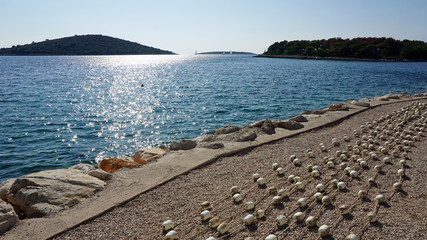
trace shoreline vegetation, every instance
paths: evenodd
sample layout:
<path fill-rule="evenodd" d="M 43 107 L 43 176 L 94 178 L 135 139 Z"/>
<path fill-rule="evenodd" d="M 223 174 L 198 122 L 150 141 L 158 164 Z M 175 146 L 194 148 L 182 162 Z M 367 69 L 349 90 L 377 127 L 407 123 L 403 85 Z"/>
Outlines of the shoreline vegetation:
<path fill-rule="evenodd" d="M 395 62 L 427 61 L 427 43 L 422 41 L 398 40 L 391 38 L 355 38 L 351 39 L 333 38 L 325 40 L 302 40 L 275 42 L 262 54 L 255 57 L 279 58 L 300 59 L 329 60 L 358 61 L 372 61 Z"/>
<path fill-rule="evenodd" d="M 56 39 L 51 40 L 47 39 L 41 42 L 33 42 L 29 44 L 12 46 L 11 48 L 0 48 L 0 56 L 50 56 L 73 55 L 147 55 L 170 54 L 175 54 L 173 52 L 143 45 L 137 43 L 108 36 L 98 35 L 75 35 L 75 36 Z"/>
<path fill-rule="evenodd" d="M 273 120 L 265 119 L 242 127 L 232 126 L 226 126 L 216 130 L 215 134 L 202 136 L 195 139 L 186 139 L 171 143 L 169 148 L 163 146 L 138 150 L 133 156 L 103 159 L 97 167 L 87 164 L 79 164 L 67 169 L 47 170 L 8 180 L 0 184 L 0 208 L 7 209 L 2 213 L 9 220 L 0 231 L 0 235 L 14 226 L 20 219 L 45 217 L 57 212 L 68 210 L 72 211 L 71 207 L 98 192 L 115 195 L 118 189 L 112 189 L 108 185 L 123 184 L 135 185 L 126 182 L 145 181 L 157 185 L 166 180 L 164 174 L 170 177 L 172 173 L 161 170 L 165 168 L 180 175 L 179 171 L 187 172 L 205 165 L 221 156 L 227 156 L 268 143 L 277 141 L 285 137 L 308 131 L 340 120 L 373 107 L 396 101 L 414 101 L 418 99 L 426 99 L 427 93 L 411 95 L 405 93 L 401 94 L 388 94 L 384 96 L 371 99 L 363 99 L 334 104 L 322 110 L 312 110 L 306 111 L 288 120 Z M 34 189 L 38 189 L 40 196 L 33 198 Z M 134 173 L 137 171 L 150 171 L 149 175 Z M 177 160 L 180 167 L 174 170 L 169 169 L 175 165 Z M 151 173 L 156 180 L 150 180 L 146 179 Z M 99 211 L 105 211 L 104 206 L 99 206 Z M 150 170 L 151 166 L 158 171 Z M 96 199 L 101 200 L 98 193 Z M 118 178 L 118 182 L 113 180 Z M 124 190 L 122 186 L 118 188 Z"/>
<path fill-rule="evenodd" d="M 362 58 L 340 57 L 326 57 L 312 56 L 290 55 L 276 55 L 260 54 L 253 57 L 266 58 L 275 58 L 290 59 L 311 60 L 320 60 L 341 61 L 356 61 L 377 62 L 427 62 L 427 58 L 425 59 L 401 59 L 397 58 L 393 59 L 394 58 L 382 59 L 376 59 Z"/>

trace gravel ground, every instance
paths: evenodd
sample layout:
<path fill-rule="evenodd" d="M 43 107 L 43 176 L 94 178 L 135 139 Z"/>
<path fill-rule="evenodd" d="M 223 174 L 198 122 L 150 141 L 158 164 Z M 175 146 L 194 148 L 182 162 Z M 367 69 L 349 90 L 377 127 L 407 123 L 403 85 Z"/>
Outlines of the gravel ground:
<path fill-rule="evenodd" d="M 382 163 L 381 159 L 392 154 L 392 149 L 385 155 L 378 150 L 380 146 L 385 146 L 385 141 L 391 141 L 391 136 L 386 135 L 387 139 L 381 140 L 378 135 L 374 138 L 378 143 L 373 151 L 378 155 L 379 160 L 372 160 L 367 156 L 357 155 L 367 161 L 368 166 L 362 169 L 357 162 L 351 160 L 343 161 L 335 155 L 338 150 L 347 150 L 347 145 L 355 146 L 358 140 L 364 142 L 362 135 L 368 136 L 370 129 L 363 133 L 359 127 L 389 114 L 403 118 L 403 113 L 392 113 L 396 110 L 410 104 L 409 102 L 385 105 L 361 113 L 334 125 L 305 133 L 229 157 L 222 158 L 209 165 L 191 172 L 143 194 L 126 204 L 106 214 L 56 237 L 56 239 L 164 239 L 166 233 L 162 231 L 162 222 L 169 219 L 175 223 L 175 229 L 180 239 L 206 239 L 210 236 L 223 239 L 244 239 L 251 236 L 255 239 L 263 239 L 270 234 L 275 234 L 280 239 L 321 239 L 317 233 L 318 227 L 325 224 L 330 226 L 331 234 L 323 239 L 343 239 L 350 233 L 357 234 L 360 239 L 427 239 L 427 175 L 427 137 L 420 137 L 409 150 L 405 177 L 401 177 L 397 174 L 402 156 L 396 157 L 391 156 L 391 163 L 387 164 Z M 219 236 L 217 231 L 209 227 L 207 222 L 200 219 L 201 203 L 209 200 L 213 207 L 211 213 L 229 224 L 230 228 L 228 235 Z M 261 209 L 265 210 L 265 217 L 258 219 L 251 226 L 245 226 L 241 220 L 248 214 L 254 214 L 254 210 L 245 211 L 245 204 L 248 200 L 255 203 L 255 211 Z M 320 182 L 326 186 L 324 194 L 332 198 L 332 205 L 325 206 L 313 199 L 317 186 Z M 292 219 L 293 214 L 300 211 L 306 216 L 316 216 L 318 225 L 310 228 L 303 223 L 296 223 Z M 283 198 L 280 205 L 270 204 L 273 195 L 269 194 L 269 187 L 288 190 L 290 196 Z M 233 203 L 229 190 L 233 186 L 238 186 L 243 197 L 243 203 Z M 306 190 L 297 190 L 294 184 L 287 181 L 290 174 L 301 177 Z M 348 177 L 338 165 L 343 162 L 359 173 L 357 178 Z M 267 180 L 266 187 L 258 187 L 252 178 L 253 173 L 258 173 Z M 346 190 L 337 190 L 331 182 L 334 177 L 346 183 Z M 320 177 L 314 177 L 306 169 L 309 164 L 319 166 Z M 285 175 L 277 176 L 272 168 L 272 163 L 278 163 L 284 169 Z M 365 217 L 369 211 L 376 211 L 378 221 L 370 224 Z M 275 220 L 278 215 L 284 215 L 289 219 L 286 225 L 278 227 Z M 341 215 L 338 207 L 344 204 L 351 206 L 351 214 Z M 328 168 L 323 161 L 324 157 L 334 157 L 335 168 Z M 288 158 L 295 154 L 301 161 L 301 166 L 294 166 Z M 382 193 L 387 199 L 386 203 L 376 204 L 375 197 Z M 403 191 L 393 192 L 393 183 L 402 181 Z M 357 197 L 358 191 L 364 189 L 368 194 L 368 198 L 362 200 Z M 309 203 L 303 208 L 298 207 L 297 200 L 305 197 Z M 316 158 L 309 158 L 306 152 L 308 148 L 313 150 Z M 330 140 L 335 136 L 341 146 L 333 146 Z M 382 165 L 384 171 L 377 173 L 374 169 L 374 165 Z M 319 143 L 325 143 L 328 152 L 322 152 L 319 147 Z M 353 135 L 353 129 L 358 129 L 361 133 L 358 138 Z M 413 120 L 402 128 L 407 129 L 418 120 Z M 350 143 L 343 140 L 344 133 L 350 137 Z M 375 177 L 375 183 L 369 184 L 367 179 Z M 381 121 L 377 126 L 387 126 L 386 121 Z M 427 103 L 426 99 L 417 102 Z M 349 150 L 349 155 L 355 154 Z M 427 108 L 420 112 L 427 112 Z"/>

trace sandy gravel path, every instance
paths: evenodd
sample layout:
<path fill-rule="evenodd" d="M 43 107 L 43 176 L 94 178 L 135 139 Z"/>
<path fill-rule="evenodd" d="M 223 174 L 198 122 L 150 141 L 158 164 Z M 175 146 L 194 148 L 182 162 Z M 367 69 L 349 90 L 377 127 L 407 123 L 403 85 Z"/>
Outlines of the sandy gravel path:
<path fill-rule="evenodd" d="M 372 160 L 368 156 L 356 155 L 367 162 L 368 166 L 362 169 L 357 162 L 350 160 L 343 161 L 335 156 L 338 150 L 347 150 L 347 145 L 354 146 L 359 141 L 364 142 L 362 135 L 370 136 L 370 129 L 362 133 L 359 127 L 389 114 L 401 119 L 404 114 L 392 112 L 411 104 L 407 102 L 380 106 L 374 109 L 365 111 L 334 125 L 308 132 L 229 157 L 222 158 L 209 165 L 191 172 L 143 194 L 126 204 L 100 217 L 56 237 L 55 239 L 164 239 L 165 234 L 162 230 L 162 222 L 169 219 L 175 223 L 179 239 L 206 239 L 210 236 L 220 237 L 216 231 L 200 220 L 200 202 L 209 201 L 213 204 L 212 214 L 230 225 L 230 231 L 221 239 L 244 239 L 251 236 L 255 239 L 263 239 L 270 234 L 275 234 L 280 239 L 320 239 L 316 229 L 324 223 L 331 227 L 331 235 L 324 239 L 343 239 L 350 233 L 357 234 L 362 239 L 427 239 L 427 137 L 422 137 L 409 148 L 405 177 L 400 178 L 397 172 L 401 167 L 399 163 L 403 156 L 391 157 L 391 163 L 387 164 L 382 163 L 381 159 L 391 155 L 392 149 L 386 155 L 379 151 L 379 146 L 385 146 L 385 141 L 392 141 L 392 136 L 386 135 L 386 139 L 380 139 L 379 134 L 372 139 L 378 142 L 374 147 L 379 160 Z M 317 219 L 317 226 L 309 228 L 303 223 L 295 223 L 290 219 L 286 225 L 277 228 L 276 217 L 282 214 L 289 218 L 297 211 L 303 212 L 306 217 L 314 215 Z M 248 227 L 241 222 L 243 218 L 255 210 L 245 211 L 246 201 L 254 201 L 256 210 L 261 209 L 265 210 L 265 216 Z M 313 200 L 313 196 L 319 183 L 326 185 L 326 190 L 323 194 L 331 197 L 333 205 L 325 206 Z M 282 198 L 282 203 L 276 206 L 270 203 L 273 195 L 269 194 L 270 186 L 289 191 L 289 197 Z M 244 199 L 242 203 L 234 204 L 228 190 L 235 185 L 241 188 L 240 192 Z M 301 177 L 306 190 L 297 190 L 294 184 L 287 181 L 290 174 Z M 348 177 L 338 165 L 343 162 L 359 173 L 357 178 Z M 252 178 L 253 173 L 258 173 L 267 180 L 266 187 L 258 187 Z M 305 168 L 310 164 L 319 166 L 320 177 L 313 177 Z M 330 180 L 335 178 L 346 183 L 346 189 L 342 191 L 337 190 Z M 367 213 L 376 209 L 378 221 L 371 224 L 366 219 Z M 277 176 L 272 168 L 272 163 L 278 163 L 284 169 L 285 175 Z M 351 207 L 351 213 L 345 216 L 340 214 L 339 206 L 344 204 Z M 335 158 L 335 168 L 329 168 L 323 162 L 324 157 Z M 301 166 L 295 166 L 289 160 L 289 155 L 296 155 L 302 162 Z M 403 187 L 402 191 L 394 192 L 391 185 L 401 179 Z M 377 205 L 374 198 L 379 194 L 386 196 L 387 202 Z M 357 193 L 362 189 L 368 192 L 368 199 L 362 200 L 357 197 Z M 303 208 L 298 207 L 297 200 L 301 198 L 306 198 L 309 204 Z M 418 121 L 415 119 L 404 125 L 399 134 Z M 319 143 L 325 143 L 328 152 L 322 152 L 319 148 Z M 374 169 L 375 164 L 383 166 L 383 172 L 377 173 Z M 333 146 L 330 140 L 335 136 L 341 146 Z M 309 158 L 306 152 L 309 148 L 315 153 L 315 158 Z M 353 137 L 353 129 L 358 129 L 361 133 L 359 137 Z M 343 140 L 344 133 L 350 137 L 349 143 Z M 389 126 L 385 121 L 381 121 L 377 126 Z M 369 184 L 367 179 L 375 177 L 375 183 Z M 427 99 L 416 102 L 427 103 Z M 355 154 L 349 150 L 349 156 Z M 397 132 L 392 128 L 391 133 Z"/>

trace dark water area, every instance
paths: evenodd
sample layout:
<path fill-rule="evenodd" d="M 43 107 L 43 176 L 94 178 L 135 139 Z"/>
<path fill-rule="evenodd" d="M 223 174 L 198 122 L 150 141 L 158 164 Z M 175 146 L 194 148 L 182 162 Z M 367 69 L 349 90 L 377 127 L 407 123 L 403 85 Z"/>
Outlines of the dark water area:
<path fill-rule="evenodd" d="M 225 125 L 236 125 L 240 126 L 266 118 L 275 119 L 285 119 L 298 114 L 305 110 L 325 108 L 332 103 L 402 92 L 410 93 L 427 92 L 427 63 L 330 61 L 256 58 L 246 55 L 197 55 L 193 56 L 60 56 L 38 57 L 0 57 L 0 181 L 45 169 L 64 168 L 81 162 L 95 164 L 104 158 L 131 155 L 139 148 L 168 144 L 172 141 L 208 134 Z"/>

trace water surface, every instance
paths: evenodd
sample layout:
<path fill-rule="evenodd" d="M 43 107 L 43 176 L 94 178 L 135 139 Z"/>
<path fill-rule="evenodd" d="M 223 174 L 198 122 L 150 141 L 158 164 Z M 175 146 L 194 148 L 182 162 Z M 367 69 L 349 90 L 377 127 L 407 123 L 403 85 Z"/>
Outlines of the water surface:
<path fill-rule="evenodd" d="M 401 92 L 415 93 L 427 91 L 427 63 L 396 63 L 329 61 L 255 58 L 245 55 L 197 55 L 193 56 L 60 56 L 38 57 L 0 57 L 0 181 L 40 170 L 68 167 L 81 162 L 95 164 L 104 158 L 131 155 L 139 148 L 168 144 L 172 141 L 207 134 L 224 125 L 243 125 L 267 118 L 286 119 L 308 109 L 321 109 L 332 103 Z"/>

